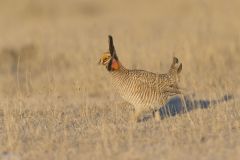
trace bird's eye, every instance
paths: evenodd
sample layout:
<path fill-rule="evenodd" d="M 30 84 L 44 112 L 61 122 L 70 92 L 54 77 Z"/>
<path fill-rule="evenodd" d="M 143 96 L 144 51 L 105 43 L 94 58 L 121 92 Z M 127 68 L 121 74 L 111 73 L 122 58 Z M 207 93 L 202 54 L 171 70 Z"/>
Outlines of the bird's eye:
<path fill-rule="evenodd" d="M 103 60 L 104 64 L 107 60 L 107 58 L 104 58 Z"/>

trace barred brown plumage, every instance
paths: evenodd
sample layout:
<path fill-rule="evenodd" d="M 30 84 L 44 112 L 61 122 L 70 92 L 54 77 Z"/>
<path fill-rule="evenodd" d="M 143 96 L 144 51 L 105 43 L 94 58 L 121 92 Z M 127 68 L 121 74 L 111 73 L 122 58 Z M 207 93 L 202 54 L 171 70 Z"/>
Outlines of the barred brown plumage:
<path fill-rule="evenodd" d="M 99 64 L 105 65 L 107 69 L 111 74 L 113 86 L 117 90 L 121 97 L 133 105 L 135 110 L 134 119 L 139 120 L 141 114 L 152 111 L 155 112 L 163 105 L 167 102 L 167 99 L 171 96 L 181 93 L 179 89 L 178 84 L 180 77 L 180 73 L 182 69 L 182 64 L 178 65 L 178 59 L 174 56 L 172 64 L 169 70 L 166 74 L 158 74 L 147 71 L 141 70 L 131 70 L 124 67 L 120 62 L 117 56 L 115 48 L 113 42 L 112 36 L 109 36 L 109 52 L 104 52 L 100 60 Z M 155 119 L 159 119 L 159 114 L 153 114 L 158 115 Z"/>

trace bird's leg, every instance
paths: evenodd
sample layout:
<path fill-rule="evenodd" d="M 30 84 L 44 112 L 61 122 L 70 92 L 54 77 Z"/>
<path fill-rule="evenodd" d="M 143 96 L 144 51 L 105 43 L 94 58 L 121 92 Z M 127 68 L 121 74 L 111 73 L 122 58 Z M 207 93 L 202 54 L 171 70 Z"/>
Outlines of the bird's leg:
<path fill-rule="evenodd" d="M 159 110 L 154 110 L 152 113 L 155 121 L 160 121 L 161 119 L 160 115 Z"/>
<path fill-rule="evenodd" d="M 131 121 L 134 122 L 140 122 L 141 120 L 141 113 L 142 113 L 140 109 L 136 109 L 136 107 L 134 113 L 132 116 Z M 139 108 L 140 108 L 140 107 L 139 106 Z"/>

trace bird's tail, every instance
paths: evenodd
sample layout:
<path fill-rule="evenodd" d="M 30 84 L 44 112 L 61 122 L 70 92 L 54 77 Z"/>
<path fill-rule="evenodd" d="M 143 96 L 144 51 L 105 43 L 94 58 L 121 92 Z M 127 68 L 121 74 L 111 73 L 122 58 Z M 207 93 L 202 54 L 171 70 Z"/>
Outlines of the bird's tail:
<path fill-rule="evenodd" d="M 170 75 L 171 74 L 180 74 L 182 70 L 182 63 L 179 64 L 179 62 L 178 58 L 174 57 L 173 56 L 173 60 L 169 70 Z"/>
<path fill-rule="evenodd" d="M 167 74 L 169 74 L 169 83 L 170 81 L 169 87 L 176 89 L 180 90 L 179 89 L 178 83 L 180 82 L 180 74 L 182 70 L 182 63 L 179 64 L 179 62 L 178 58 L 174 57 L 173 56 L 173 60 L 169 70 Z"/>

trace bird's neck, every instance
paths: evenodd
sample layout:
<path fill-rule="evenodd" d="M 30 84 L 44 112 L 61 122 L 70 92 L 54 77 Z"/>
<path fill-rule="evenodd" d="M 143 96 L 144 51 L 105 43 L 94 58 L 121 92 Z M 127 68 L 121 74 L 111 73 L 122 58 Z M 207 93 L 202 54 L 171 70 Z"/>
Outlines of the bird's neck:
<path fill-rule="evenodd" d="M 114 60 L 110 60 L 112 61 L 108 64 L 107 69 L 109 72 L 118 72 L 121 71 L 119 72 L 126 70 L 126 69 L 121 63 L 121 62 L 115 59 L 112 59 Z"/>

